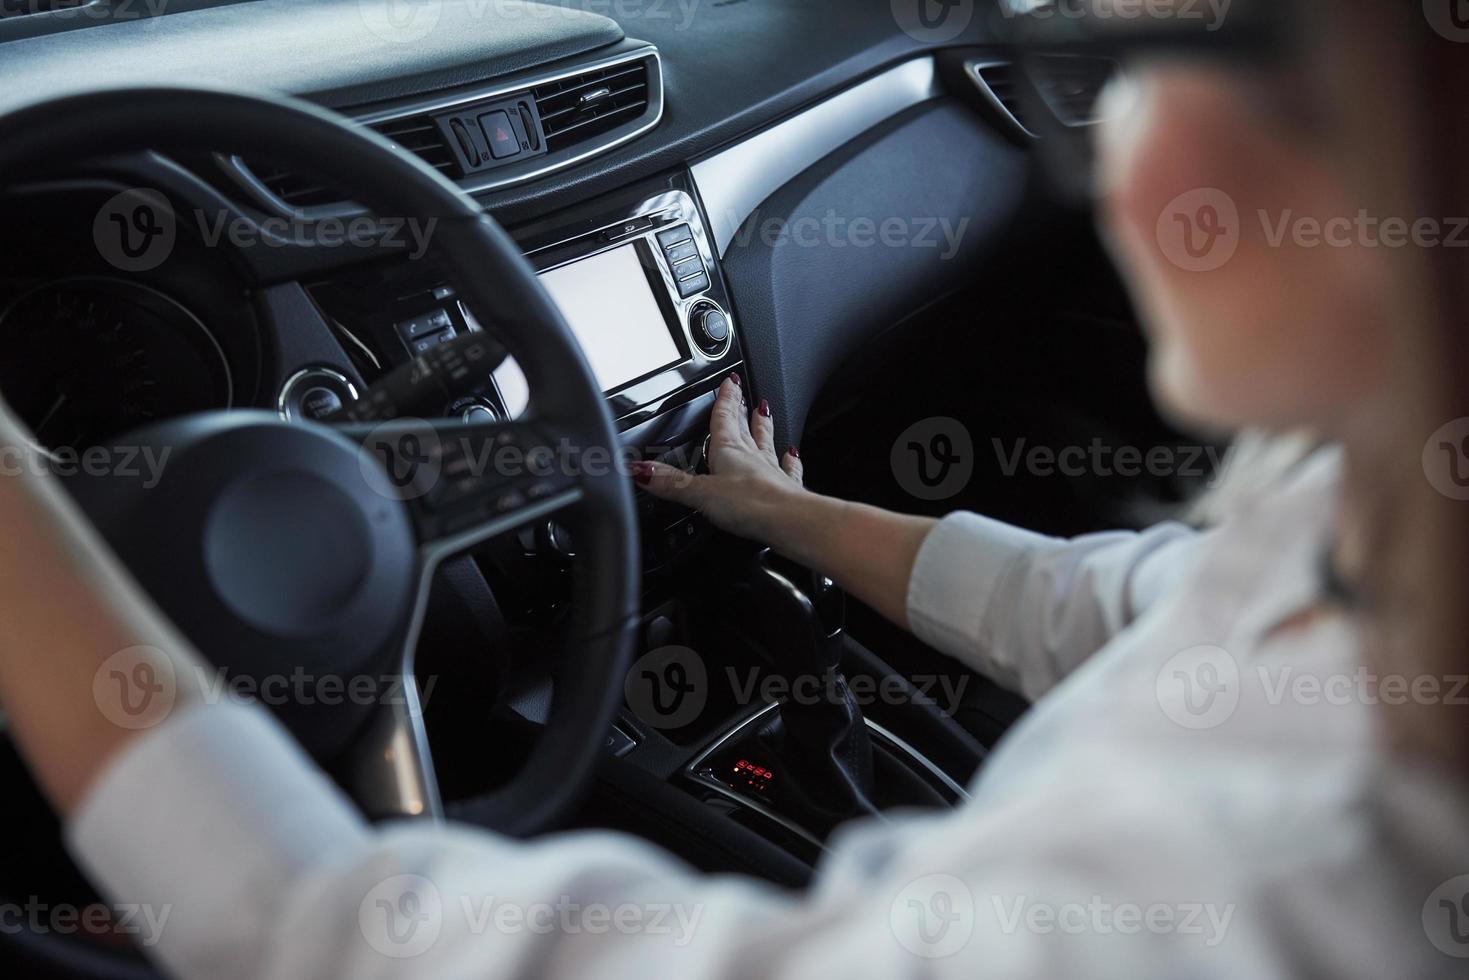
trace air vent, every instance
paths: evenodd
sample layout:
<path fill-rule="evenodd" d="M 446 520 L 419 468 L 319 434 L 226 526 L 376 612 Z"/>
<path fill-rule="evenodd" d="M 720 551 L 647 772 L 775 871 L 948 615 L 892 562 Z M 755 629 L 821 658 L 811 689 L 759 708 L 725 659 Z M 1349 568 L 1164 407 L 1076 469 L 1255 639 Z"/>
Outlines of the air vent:
<path fill-rule="evenodd" d="M 457 177 L 457 170 L 453 155 L 443 139 L 437 127 L 427 114 L 399 118 L 375 124 L 371 127 L 394 143 L 425 160 L 429 165 L 451 177 Z"/>
<path fill-rule="evenodd" d="M 1053 56 L 1037 59 L 1032 73 L 1038 90 L 1048 106 L 1061 122 L 1068 126 L 1086 125 L 1097 121 L 1097 101 L 1103 89 L 1117 70 L 1117 64 L 1110 59 L 1076 56 Z"/>
<path fill-rule="evenodd" d="M 585 73 L 535 87 L 533 92 L 550 152 L 566 149 L 608 132 L 622 124 L 636 119 L 646 112 L 649 104 L 648 62 L 644 60 Z"/>
<path fill-rule="evenodd" d="M 537 85 L 534 79 L 516 88 L 495 88 L 454 100 L 431 99 L 391 115 L 391 110 L 365 114 L 367 124 L 404 149 L 416 155 L 467 190 L 478 192 L 540 176 L 576 163 L 652 129 L 662 116 L 663 98 L 657 51 L 648 47 L 569 75 L 548 77 Z M 269 210 L 301 212 L 312 218 L 361 210 L 312 176 L 270 165 L 267 160 L 232 161 L 225 168 Z M 458 147 L 449 142 L 461 129 Z"/>
<path fill-rule="evenodd" d="M 261 161 L 244 161 L 244 167 L 273 197 L 293 210 L 308 210 L 344 206 L 344 194 L 302 173 Z M 413 153 L 452 178 L 459 176 L 451 153 L 429 115 L 415 115 L 374 124 L 372 128 L 403 148 Z"/>
<path fill-rule="evenodd" d="M 983 93 L 987 95 L 996 109 L 1027 136 L 1035 136 L 1034 130 L 1028 125 L 1027 112 L 1019 90 L 1023 80 L 1019 67 L 1009 62 L 987 62 L 975 61 L 968 64 L 970 73 Z"/>

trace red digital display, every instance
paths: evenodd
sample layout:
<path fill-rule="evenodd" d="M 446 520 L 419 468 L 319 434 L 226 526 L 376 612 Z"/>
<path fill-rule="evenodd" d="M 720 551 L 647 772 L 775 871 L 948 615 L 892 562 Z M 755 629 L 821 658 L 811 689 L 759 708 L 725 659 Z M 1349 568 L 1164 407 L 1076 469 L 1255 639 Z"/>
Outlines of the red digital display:
<path fill-rule="evenodd" d="M 774 774 L 770 769 L 755 764 L 745 759 L 739 759 L 733 767 L 733 783 L 742 784 L 758 792 L 764 792 L 768 785 L 773 780 Z"/>

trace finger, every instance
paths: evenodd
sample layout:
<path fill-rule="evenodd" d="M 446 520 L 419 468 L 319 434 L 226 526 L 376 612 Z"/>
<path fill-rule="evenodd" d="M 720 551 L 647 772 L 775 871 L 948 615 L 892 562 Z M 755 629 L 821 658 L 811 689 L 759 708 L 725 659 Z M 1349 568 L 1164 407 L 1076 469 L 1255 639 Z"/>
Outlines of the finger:
<path fill-rule="evenodd" d="M 804 467 L 797 447 L 791 446 L 781 460 L 781 468 L 790 478 L 800 485 L 804 485 Z"/>
<path fill-rule="evenodd" d="M 774 424 L 769 402 L 762 398 L 755 410 L 751 413 L 750 422 L 751 433 L 757 447 L 772 459 L 776 459 L 776 454 L 774 446 Z"/>
<path fill-rule="evenodd" d="M 663 463 L 649 462 L 634 462 L 629 467 L 630 473 L 637 485 L 654 496 L 698 509 L 703 496 L 703 484 L 708 478 Z"/>
<path fill-rule="evenodd" d="M 750 439 L 748 427 L 744 413 L 742 388 L 735 375 L 731 374 L 721 385 L 711 414 L 710 429 L 714 441 L 729 443 L 750 443 Z"/>

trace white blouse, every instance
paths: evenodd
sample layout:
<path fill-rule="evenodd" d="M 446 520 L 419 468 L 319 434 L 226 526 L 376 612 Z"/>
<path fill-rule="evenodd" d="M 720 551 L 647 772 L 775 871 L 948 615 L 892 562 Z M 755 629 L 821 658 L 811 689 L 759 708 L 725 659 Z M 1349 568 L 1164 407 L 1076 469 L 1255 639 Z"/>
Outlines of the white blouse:
<path fill-rule="evenodd" d="M 1057 541 L 964 513 L 945 519 L 924 543 L 910 586 L 909 612 L 918 636 L 1037 701 L 974 778 L 971 801 L 957 810 L 855 824 L 840 830 L 809 894 L 795 895 L 742 877 L 698 875 L 647 843 L 614 833 L 571 833 L 524 844 L 471 828 L 408 822 L 369 827 L 264 711 L 215 704 L 182 711 L 139 739 L 104 772 L 68 826 L 72 849 L 112 901 L 141 905 L 158 928 L 144 938 L 174 975 L 203 978 L 558 978 L 985 977 L 1334 978 L 1465 977 L 1469 971 L 1469 796 L 1462 787 L 1379 751 L 1371 702 L 1380 689 L 1362 680 L 1358 644 L 1346 617 L 1317 618 L 1304 628 L 1274 629 L 1316 595 L 1315 561 L 1334 502 L 1339 461 L 1321 456 L 1279 494 L 1218 531 L 1198 537 L 1177 526 Z"/>

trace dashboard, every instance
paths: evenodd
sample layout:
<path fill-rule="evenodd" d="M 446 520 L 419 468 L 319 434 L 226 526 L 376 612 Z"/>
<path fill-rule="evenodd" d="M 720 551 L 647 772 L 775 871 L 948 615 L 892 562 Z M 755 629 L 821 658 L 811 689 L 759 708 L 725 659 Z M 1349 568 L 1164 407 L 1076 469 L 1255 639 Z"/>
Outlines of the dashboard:
<path fill-rule="evenodd" d="M 156 16 L 119 0 L 0 20 L 6 79 L 0 110 L 103 78 L 117 85 L 220 85 L 301 97 L 347 113 L 456 181 L 513 233 L 584 345 L 629 444 L 687 462 L 697 457 L 700 422 L 721 376 L 740 370 L 776 405 L 784 438 L 795 438 L 822 384 L 877 334 L 965 280 L 963 268 L 1002 239 L 1026 191 L 1025 134 L 997 96 L 1007 80 L 981 78 L 972 68 L 1003 69 L 978 14 L 942 37 L 907 26 L 888 1 L 733 0 L 684 6 L 658 1 L 612 6 L 592 0 L 489 4 L 455 0 L 400 6 L 374 0 L 181 0 Z M 152 420 L 209 408 L 271 407 L 288 419 L 323 417 L 426 347 L 479 328 L 422 252 L 421 227 L 378 225 L 323 173 L 290 173 L 265 160 L 159 154 L 80 162 L 39 186 L 7 187 L 0 243 L 16 259 L 0 272 L 0 388 L 48 447 L 80 449 Z M 878 213 L 965 229 L 952 250 L 792 246 L 784 230 L 833 215 L 854 226 Z M 130 195 L 158 194 L 169 217 L 168 261 L 141 265 L 101 241 L 148 231 Z M 448 415 L 515 416 L 530 396 L 511 361 L 482 388 L 443 408 Z"/>

